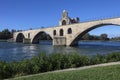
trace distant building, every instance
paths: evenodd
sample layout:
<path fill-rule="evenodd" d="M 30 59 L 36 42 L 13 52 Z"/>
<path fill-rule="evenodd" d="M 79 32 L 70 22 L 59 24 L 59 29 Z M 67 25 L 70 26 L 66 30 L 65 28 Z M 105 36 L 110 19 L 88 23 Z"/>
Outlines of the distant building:
<path fill-rule="evenodd" d="M 66 25 L 75 23 L 79 23 L 79 18 L 78 17 L 74 18 L 70 18 L 68 15 L 68 12 L 65 10 L 63 10 L 62 15 L 62 17 L 60 21 L 59 20 L 59 25 Z"/>

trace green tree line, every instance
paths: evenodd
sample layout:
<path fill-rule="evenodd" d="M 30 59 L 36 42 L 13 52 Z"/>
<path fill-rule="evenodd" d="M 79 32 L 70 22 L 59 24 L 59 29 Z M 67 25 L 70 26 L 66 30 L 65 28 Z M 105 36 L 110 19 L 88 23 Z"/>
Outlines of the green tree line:
<path fill-rule="evenodd" d="M 80 39 L 85 40 L 109 40 L 108 35 L 104 33 L 105 34 L 101 34 L 100 36 L 95 35 L 91 35 L 88 33 L 86 34 Z"/>
<path fill-rule="evenodd" d="M 13 37 L 13 33 L 17 30 L 11 30 L 11 31 L 7 29 L 3 29 L 5 30 L 0 31 L 0 38 L 1 40 L 5 40 L 9 39 Z"/>
<path fill-rule="evenodd" d="M 111 39 L 111 40 L 120 41 L 120 37 L 114 37 L 112 38 Z"/>

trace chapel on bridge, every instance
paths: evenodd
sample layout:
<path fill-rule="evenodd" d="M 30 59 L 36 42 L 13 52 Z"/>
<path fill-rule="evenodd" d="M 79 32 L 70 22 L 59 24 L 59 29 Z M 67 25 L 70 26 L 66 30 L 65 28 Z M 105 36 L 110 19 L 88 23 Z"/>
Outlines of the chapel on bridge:
<path fill-rule="evenodd" d="M 62 17 L 60 21 L 59 22 L 60 27 L 62 25 L 67 25 L 75 23 L 79 23 L 79 18 L 78 17 L 74 18 L 70 18 L 68 15 L 68 12 L 65 10 L 63 10 L 62 15 Z"/>

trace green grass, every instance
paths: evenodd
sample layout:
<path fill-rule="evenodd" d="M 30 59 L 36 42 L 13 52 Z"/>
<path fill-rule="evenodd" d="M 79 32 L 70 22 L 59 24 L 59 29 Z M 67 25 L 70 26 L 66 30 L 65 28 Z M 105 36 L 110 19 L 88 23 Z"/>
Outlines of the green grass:
<path fill-rule="evenodd" d="M 113 66 L 99 67 L 87 69 L 81 70 L 76 70 L 63 72 L 49 73 L 35 75 L 21 78 L 13 79 L 11 80 L 120 80 L 120 65 L 115 65 Z"/>

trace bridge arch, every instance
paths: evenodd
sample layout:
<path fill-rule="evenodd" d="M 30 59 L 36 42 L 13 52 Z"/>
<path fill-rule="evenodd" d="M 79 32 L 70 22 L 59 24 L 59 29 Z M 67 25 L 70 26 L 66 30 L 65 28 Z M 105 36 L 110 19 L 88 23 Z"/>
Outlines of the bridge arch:
<path fill-rule="evenodd" d="M 102 23 L 100 24 L 96 24 L 98 25 L 91 26 L 88 28 L 87 28 L 81 32 L 80 32 L 74 36 L 75 38 L 71 41 L 70 46 L 78 45 L 78 41 L 87 33 L 90 31 L 92 31 L 94 29 L 105 26 L 111 25 L 120 26 L 119 24 L 109 23 Z"/>
<path fill-rule="evenodd" d="M 21 42 L 22 44 L 24 37 L 25 39 L 25 37 L 23 33 L 19 33 L 16 38 L 16 42 Z"/>
<path fill-rule="evenodd" d="M 52 37 L 50 35 L 43 31 L 41 31 L 37 33 L 34 37 L 32 41 L 33 44 L 39 44 L 39 41 L 42 40 L 52 40 Z"/>

